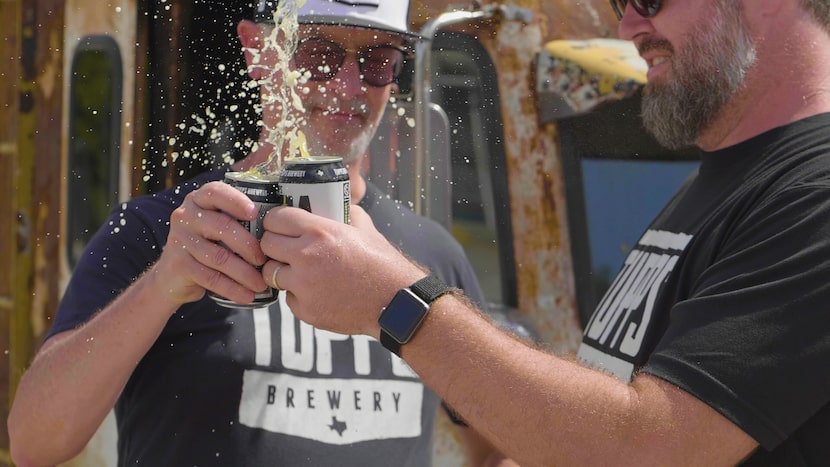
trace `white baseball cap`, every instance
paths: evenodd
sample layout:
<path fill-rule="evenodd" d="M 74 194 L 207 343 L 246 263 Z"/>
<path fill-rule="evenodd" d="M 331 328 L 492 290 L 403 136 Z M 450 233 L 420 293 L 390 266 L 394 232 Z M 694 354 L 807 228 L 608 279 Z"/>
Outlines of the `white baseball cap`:
<path fill-rule="evenodd" d="M 298 11 L 298 22 L 302 24 L 311 24 L 341 26 L 365 28 L 395 33 L 411 37 L 418 37 L 418 35 L 409 31 L 408 26 L 409 0 L 306 0 L 305 4 Z M 273 14 L 279 0 L 257 0 L 258 4 L 253 19 L 258 22 L 273 23 Z"/>

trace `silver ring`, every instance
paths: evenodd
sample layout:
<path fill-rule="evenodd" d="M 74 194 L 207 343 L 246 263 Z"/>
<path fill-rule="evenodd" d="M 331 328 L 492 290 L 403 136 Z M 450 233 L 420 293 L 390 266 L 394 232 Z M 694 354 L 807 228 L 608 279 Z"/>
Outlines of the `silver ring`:
<path fill-rule="evenodd" d="M 271 278 L 271 282 L 273 286 L 277 291 L 282 290 L 282 289 L 279 285 L 277 279 L 277 275 L 281 268 L 281 266 L 277 266 L 272 273 Z"/>

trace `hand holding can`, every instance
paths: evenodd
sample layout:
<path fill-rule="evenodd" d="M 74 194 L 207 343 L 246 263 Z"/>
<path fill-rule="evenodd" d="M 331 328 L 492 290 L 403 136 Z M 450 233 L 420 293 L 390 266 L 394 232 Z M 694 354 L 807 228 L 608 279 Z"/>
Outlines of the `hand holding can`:
<path fill-rule="evenodd" d="M 285 162 L 279 178 L 280 192 L 285 198 L 285 205 L 301 208 L 313 214 L 346 224 L 350 224 L 350 214 L 351 192 L 349 174 L 340 157 L 308 157 L 288 159 Z M 280 270 L 285 264 L 273 261 L 264 272 L 263 278 L 269 283 L 278 287 L 278 275 Z M 263 252 L 267 248 L 263 243 Z"/>
<path fill-rule="evenodd" d="M 280 192 L 280 188 L 275 176 L 260 176 L 252 174 L 239 172 L 227 172 L 225 176 L 225 182 L 248 196 L 257 207 L 259 213 L 255 221 L 240 221 L 243 227 L 260 240 L 264 232 L 262 222 L 265 215 L 271 208 L 283 205 L 286 199 Z M 256 293 L 254 301 L 247 304 L 241 304 L 231 301 L 210 291 L 209 296 L 218 303 L 224 306 L 235 308 L 257 308 L 267 306 L 277 301 L 279 291 L 269 286 L 264 291 Z"/>

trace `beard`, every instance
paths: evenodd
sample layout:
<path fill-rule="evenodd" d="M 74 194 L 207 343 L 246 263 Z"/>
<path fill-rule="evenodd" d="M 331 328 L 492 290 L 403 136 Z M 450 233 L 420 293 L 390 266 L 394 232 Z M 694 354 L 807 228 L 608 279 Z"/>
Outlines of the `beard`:
<path fill-rule="evenodd" d="M 314 109 L 317 118 L 307 115 L 305 119 L 307 142 L 310 153 L 316 155 L 329 155 L 342 157 L 344 163 L 348 165 L 358 164 L 366 153 L 373 139 L 383 112 L 372 111 L 369 104 L 362 99 L 357 98 L 346 100 L 327 97 L 324 93 L 308 95 L 304 100 L 305 109 Z M 344 111 L 355 115 L 355 121 L 345 127 L 333 126 L 320 117 L 329 112 Z"/>
<path fill-rule="evenodd" d="M 647 39 L 639 45 L 641 54 L 653 48 L 665 50 L 671 54 L 672 80 L 665 83 L 649 83 L 644 90 L 642 105 L 643 124 L 661 145 L 669 149 L 679 149 L 694 144 L 698 138 L 718 116 L 725 106 L 738 92 L 745 81 L 746 75 L 755 62 L 756 50 L 750 33 L 743 19 L 743 9 L 736 0 L 718 0 L 710 22 L 696 26 L 687 36 L 687 44 L 681 54 L 676 54 L 673 47 L 668 41 L 659 39 Z"/>
<path fill-rule="evenodd" d="M 322 137 L 313 137 L 317 134 L 310 132 L 307 138 L 307 143 L 310 154 L 317 155 L 328 155 L 341 157 L 345 165 L 351 165 L 359 163 L 367 152 L 376 130 L 375 126 L 366 124 L 356 136 L 350 136 L 348 139 L 344 137 L 339 144 L 343 147 L 339 149 L 330 147 L 324 142 Z M 334 135 L 338 133 L 335 128 Z"/>

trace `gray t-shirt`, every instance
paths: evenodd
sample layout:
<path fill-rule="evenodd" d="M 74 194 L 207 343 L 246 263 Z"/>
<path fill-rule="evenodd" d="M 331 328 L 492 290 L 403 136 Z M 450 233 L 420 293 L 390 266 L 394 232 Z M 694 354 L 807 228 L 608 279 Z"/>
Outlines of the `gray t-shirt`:
<path fill-rule="evenodd" d="M 296 319 L 285 304 L 284 295 L 278 304 L 255 310 L 222 308 L 206 296 L 200 301 L 182 306 L 167 324 L 157 341 L 140 361 L 116 404 L 119 465 L 226 466 L 299 465 L 326 466 L 422 466 L 431 464 L 433 424 L 440 401 L 403 362 L 370 337 L 341 335 L 319 330 Z M 222 171 L 213 171 L 161 193 L 137 198 L 114 210 L 108 223 L 96 234 L 76 268 L 49 335 L 77 327 L 114 298 L 157 259 L 169 233 L 168 219 L 187 193 L 209 181 L 222 179 Z M 462 288 L 481 304 L 483 300 L 481 290 L 459 244 L 439 224 L 419 216 L 382 195 L 371 184 L 362 204 L 383 234 L 409 255 L 431 269 L 449 284 Z M 325 282 L 336 278 L 321 278 L 320 293 L 326 293 Z"/>

